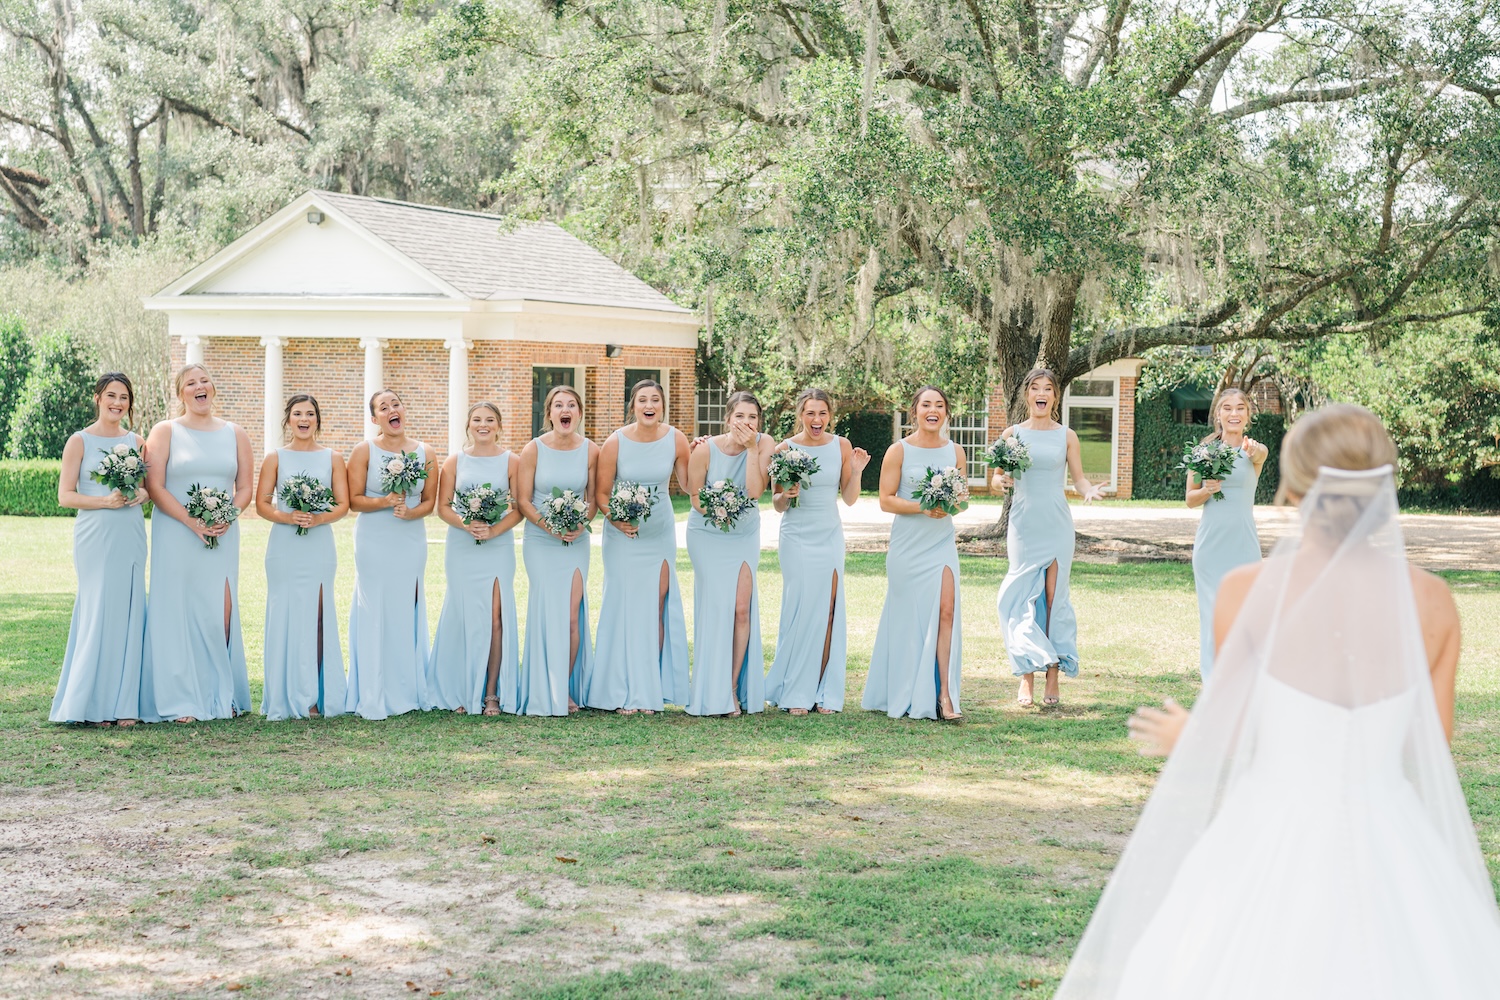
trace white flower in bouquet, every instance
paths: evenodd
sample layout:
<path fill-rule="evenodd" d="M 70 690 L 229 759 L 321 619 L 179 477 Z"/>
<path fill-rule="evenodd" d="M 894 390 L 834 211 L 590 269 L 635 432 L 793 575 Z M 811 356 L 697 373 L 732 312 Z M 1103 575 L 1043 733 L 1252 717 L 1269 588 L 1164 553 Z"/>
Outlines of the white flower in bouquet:
<path fill-rule="evenodd" d="M 413 452 L 394 457 L 385 462 L 382 467 L 381 490 L 387 494 L 409 495 L 420 491 L 420 484 L 428 478 L 428 471 L 418 452 Z"/>
<path fill-rule="evenodd" d="M 494 488 L 491 484 L 486 483 L 455 490 L 450 502 L 451 509 L 458 514 L 465 525 L 478 521 L 491 525 L 497 523 L 511 506 L 512 498 L 508 491 Z M 482 544 L 484 540 L 476 538 L 474 544 Z"/>
<path fill-rule="evenodd" d="M 189 487 L 185 507 L 188 514 L 210 528 L 230 524 L 238 518 L 241 512 L 233 503 L 232 496 L 225 491 L 203 486 L 196 483 Z M 219 540 L 217 536 L 210 536 L 205 543 L 207 548 L 214 549 L 218 547 Z"/>
<path fill-rule="evenodd" d="M 586 532 L 590 532 L 587 501 L 577 492 L 553 487 L 550 501 L 544 503 L 539 512 L 543 526 L 552 533 L 562 538 L 580 529 Z M 563 545 L 572 544 L 564 540 Z"/>
<path fill-rule="evenodd" d="M 939 509 L 951 516 L 965 509 L 969 496 L 967 481 L 963 472 L 955 467 L 947 467 L 940 469 L 928 468 L 917 491 L 917 498 L 922 511 Z"/>
<path fill-rule="evenodd" d="M 789 448 L 773 455 L 768 468 L 769 479 L 772 483 L 785 489 L 806 484 L 819 469 L 819 461 L 807 452 L 797 448 Z M 788 508 L 795 508 L 799 506 L 799 497 L 794 496 L 788 499 Z"/>
<path fill-rule="evenodd" d="M 113 449 L 113 454 L 122 458 L 128 456 L 133 449 L 126 443 L 117 444 Z"/>
<path fill-rule="evenodd" d="M 315 476 L 303 474 L 289 476 L 282 483 L 277 493 L 278 498 L 288 509 L 298 512 L 317 514 L 332 511 L 336 504 L 332 489 Z M 295 534 L 302 536 L 308 534 L 308 528 L 298 525 Z"/>

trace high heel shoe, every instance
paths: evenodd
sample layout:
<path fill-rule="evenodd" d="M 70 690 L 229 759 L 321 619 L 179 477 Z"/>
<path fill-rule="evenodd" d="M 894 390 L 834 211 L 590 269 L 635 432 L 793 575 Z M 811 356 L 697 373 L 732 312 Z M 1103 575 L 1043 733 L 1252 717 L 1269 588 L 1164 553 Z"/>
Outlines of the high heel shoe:
<path fill-rule="evenodd" d="M 937 709 L 939 719 L 943 721 L 960 721 L 963 717 L 961 713 L 954 710 L 951 700 L 946 694 L 938 700 Z"/>

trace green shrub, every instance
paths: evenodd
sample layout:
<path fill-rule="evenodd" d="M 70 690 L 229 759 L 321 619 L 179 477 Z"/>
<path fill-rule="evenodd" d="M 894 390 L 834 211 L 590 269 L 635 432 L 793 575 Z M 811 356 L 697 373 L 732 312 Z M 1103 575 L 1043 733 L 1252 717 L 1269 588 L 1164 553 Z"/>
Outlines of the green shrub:
<path fill-rule="evenodd" d="M 76 511 L 58 506 L 57 495 L 61 463 L 56 460 L 0 460 L 0 515 L 51 516 L 74 516 Z"/>
<path fill-rule="evenodd" d="M 0 455 L 4 455 L 11 425 L 11 417 L 30 370 L 32 357 L 32 345 L 19 318 L 0 316 Z"/>
<path fill-rule="evenodd" d="M 1148 395 L 1138 396 L 1135 417 L 1133 497 L 1140 499 L 1181 500 L 1185 492 L 1185 471 L 1178 467 L 1186 447 L 1210 433 L 1212 428 L 1205 424 L 1182 424 L 1173 422 L 1169 391 L 1164 389 Z M 1284 418 L 1279 414 L 1259 413 L 1250 421 L 1249 436 L 1268 446 L 1269 454 L 1258 481 L 1256 495 L 1256 503 L 1272 503 L 1279 480 L 1279 451 L 1285 428 Z"/>
<path fill-rule="evenodd" d="M 872 458 L 861 475 L 861 490 L 878 491 L 879 487 L 882 460 L 886 451 L 895 439 L 893 435 L 893 418 L 890 412 L 864 411 L 840 415 L 836 429 L 839 434 L 847 438 L 855 448 L 864 448 Z"/>
<path fill-rule="evenodd" d="M 70 435 L 93 421 L 92 383 L 97 375 L 94 352 L 87 343 L 67 331 L 43 335 L 36 344 L 30 370 L 11 416 L 11 427 L 5 455 L 12 459 L 59 459 Z"/>

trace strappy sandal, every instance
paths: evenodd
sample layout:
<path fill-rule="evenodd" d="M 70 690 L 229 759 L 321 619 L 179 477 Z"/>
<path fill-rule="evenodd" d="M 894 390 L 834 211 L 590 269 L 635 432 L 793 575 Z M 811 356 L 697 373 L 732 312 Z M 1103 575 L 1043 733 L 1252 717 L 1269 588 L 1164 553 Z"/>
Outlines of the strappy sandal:
<path fill-rule="evenodd" d="M 789 714 L 795 716 L 805 716 L 808 714 L 808 710 L 804 708 L 791 708 L 787 710 Z"/>
<path fill-rule="evenodd" d="M 500 699 L 496 696 L 489 696 L 484 699 L 482 714 L 487 717 L 499 716 L 501 714 L 500 705 Z"/>
<path fill-rule="evenodd" d="M 945 697 L 940 699 L 937 705 L 938 716 L 941 721 L 959 721 L 963 718 L 962 713 L 954 711 L 952 707 L 951 698 Z"/>

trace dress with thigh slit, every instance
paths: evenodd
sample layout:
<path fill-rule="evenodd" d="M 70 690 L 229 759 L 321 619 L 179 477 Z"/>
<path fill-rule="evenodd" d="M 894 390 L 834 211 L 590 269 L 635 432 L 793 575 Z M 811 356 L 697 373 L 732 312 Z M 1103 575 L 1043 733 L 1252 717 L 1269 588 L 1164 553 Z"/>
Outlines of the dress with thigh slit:
<path fill-rule="evenodd" d="M 896 515 L 892 526 L 886 562 L 887 590 L 862 701 L 863 709 L 886 712 L 890 717 L 938 719 L 939 670 L 946 671 L 949 694 L 955 712 L 959 711 L 961 627 L 958 556 L 952 517 L 938 519 L 921 513 Z M 903 440 L 899 498 L 913 500 L 928 470 L 953 466 L 958 458 L 952 443 L 926 450 Z M 937 659 L 943 578 L 946 571 L 953 580 L 953 618 L 947 664 L 940 664 Z"/>
<path fill-rule="evenodd" d="M 312 705 L 324 716 L 344 714 L 347 696 L 345 670 L 334 588 L 337 569 L 337 556 L 332 524 L 317 525 L 299 536 L 295 525 L 275 523 L 271 527 L 264 560 L 267 582 L 264 646 L 264 685 L 261 711 L 268 720 L 307 718 Z M 283 513 L 293 510 L 280 500 L 281 484 L 294 476 L 309 476 L 332 488 L 332 450 L 326 449 L 306 451 L 283 448 L 277 450 L 276 505 Z"/>
<path fill-rule="evenodd" d="M 782 709 L 822 707 L 831 711 L 841 711 L 844 703 L 847 642 L 844 584 L 845 553 L 844 538 L 838 507 L 842 462 L 841 439 L 836 437 L 828 444 L 820 446 L 792 445 L 818 460 L 819 469 L 800 490 L 799 505 L 787 509 L 781 520 L 778 547 L 783 583 L 780 622 L 774 659 L 766 681 L 768 701 Z M 830 632 L 830 596 L 835 600 L 827 666 L 823 668 L 823 651 Z"/>
<path fill-rule="evenodd" d="M 1217 590 L 1225 575 L 1236 567 L 1261 560 L 1261 550 L 1254 515 L 1254 498 L 1259 475 L 1248 455 L 1242 449 L 1236 451 L 1234 469 L 1222 482 L 1223 499 L 1209 498 L 1204 505 L 1195 538 L 1192 560 L 1200 621 L 1200 675 L 1205 682 L 1212 672 L 1215 652 L 1214 613 Z"/>
<path fill-rule="evenodd" d="M 539 527 L 528 522 L 523 535 L 522 552 L 528 578 L 527 630 L 514 705 L 519 714 L 542 716 L 567 716 L 570 695 L 577 705 L 584 704 L 593 661 L 588 622 L 587 586 L 591 546 L 588 532 L 569 545 Z M 587 502 L 589 444 L 582 440 L 576 449 L 561 451 L 547 447 L 538 439 L 532 502 L 539 512 L 551 499 L 551 489 L 572 490 Z M 569 662 L 572 587 L 575 576 L 581 577 L 583 592 L 577 609 L 579 637 L 577 655 Z"/>
<path fill-rule="evenodd" d="M 427 551 L 425 518 L 406 520 L 397 517 L 390 507 L 358 514 L 354 531 L 355 591 L 349 619 L 349 664 L 347 710 L 364 718 L 379 720 L 428 707 L 425 676 L 429 642 L 424 581 Z M 386 495 L 380 484 L 385 463 L 404 457 L 369 444 L 369 459 L 365 495 L 373 498 Z M 421 482 L 417 491 L 406 496 L 408 508 L 421 503 Z M 419 443 L 412 446 L 419 462 L 425 462 L 425 447 Z"/>
<path fill-rule="evenodd" d="M 1078 675 L 1077 622 L 1069 597 L 1069 577 L 1075 542 L 1074 527 L 1065 492 L 1067 464 L 1067 428 L 1061 427 L 1040 431 L 1017 426 L 1015 433 L 1028 449 L 1033 464 L 1017 477 L 1007 536 L 1008 571 L 1000 588 L 997 603 L 1007 653 L 1016 677 L 1043 670 L 1057 663 L 1070 678 Z M 1057 572 L 1051 608 L 1047 606 L 1046 579 L 1048 569 L 1055 561 Z"/>
<path fill-rule="evenodd" d="M 689 665 L 684 612 L 676 571 L 676 528 L 669 487 L 677 456 L 676 435 L 669 429 L 657 442 L 634 442 L 622 433 L 616 435 L 618 450 L 616 482 L 634 482 L 657 490 L 650 514 L 632 539 L 605 520 L 602 543 L 604 570 L 602 603 L 595 650 L 595 663 L 587 694 L 587 707 L 606 710 L 627 709 L 662 711 L 666 704 L 685 705 L 689 695 Z M 663 564 L 668 569 L 668 589 L 664 608 L 660 597 L 660 580 Z"/>
<path fill-rule="evenodd" d="M 49 717 L 52 722 L 99 722 L 138 718 L 146 608 L 145 571 L 147 552 L 145 522 L 141 505 L 131 507 L 79 510 L 75 520 L 73 554 L 78 586 L 63 664 Z M 89 478 L 107 452 L 118 446 L 139 449 L 142 443 L 135 433 L 103 438 L 80 431 L 84 452 L 79 471 L 77 493 L 95 497 L 108 496 L 113 490 Z"/>
<path fill-rule="evenodd" d="M 194 531 L 173 518 L 158 513 L 151 518 L 151 573 L 141 691 L 141 720 L 160 721 L 189 717 L 201 720 L 227 718 L 250 710 L 250 694 L 237 595 L 240 533 L 238 521 L 231 523 L 214 548 L 207 547 Z M 172 425 L 164 488 L 185 507 L 190 487 L 196 484 L 234 493 L 238 467 L 237 429 L 228 423 L 214 431 L 196 430 L 175 421 Z M 230 619 L 227 640 L 225 625 L 225 588 L 230 598 Z"/>
<path fill-rule="evenodd" d="M 427 667 L 427 686 L 432 708 L 454 710 L 461 707 L 471 714 L 482 711 L 491 649 L 494 596 L 498 586 L 501 613 L 500 658 L 496 692 L 502 711 L 516 712 L 518 653 L 514 589 L 516 567 L 514 533 L 510 530 L 477 544 L 469 531 L 449 525 L 445 545 L 446 592 Z M 474 456 L 458 452 L 455 486 L 457 492 L 482 485 L 509 491 L 510 451 L 494 456 Z"/>
<path fill-rule="evenodd" d="M 693 715 L 725 715 L 734 711 L 737 701 L 747 713 L 763 712 L 765 705 L 765 677 L 756 576 L 760 554 L 760 519 L 758 506 L 745 511 L 728 532 L 715 528 L 696 508 L 688 515 L 687 546 L 694 570 L 694 630 L 693 669 L 686 712 Z M 711 437 L 704 445 L 710 449 L 706 484 L 729 481 L 745 489 L 750 450 L 731 457 L 718 450 Z M 747 643 L 737 685 L 733 683 L 733 642 L 736 601 L 742 569 L 749 569 L 750 585 Z"/>

